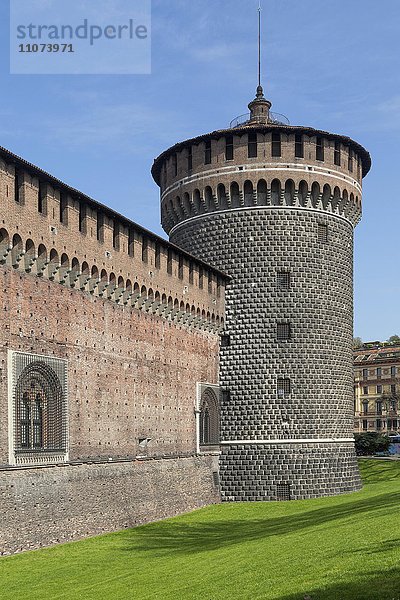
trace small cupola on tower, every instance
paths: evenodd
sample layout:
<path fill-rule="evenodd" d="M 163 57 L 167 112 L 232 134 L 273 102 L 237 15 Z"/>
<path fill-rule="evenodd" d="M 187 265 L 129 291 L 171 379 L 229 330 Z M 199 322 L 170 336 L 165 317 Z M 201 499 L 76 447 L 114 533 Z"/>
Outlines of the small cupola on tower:
<path fill-rule="evenodd" d="M 248 107 L 250 111 L 250 123 L 260 123 L 265 124 L 269 122 L 269 112 L 272 105 L 271 102 L 264 97 L 263 90 L 262 86 L 259 84 L 257 88 L 256 98 L 249 103 Z"/>

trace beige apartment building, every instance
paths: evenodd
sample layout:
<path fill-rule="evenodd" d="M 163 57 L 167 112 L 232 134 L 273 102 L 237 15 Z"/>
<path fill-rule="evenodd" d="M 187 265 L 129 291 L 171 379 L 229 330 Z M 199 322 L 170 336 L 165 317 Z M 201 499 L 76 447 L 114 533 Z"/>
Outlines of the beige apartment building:
<path fill-rule="evenodd" d="M 399 411 L 400 389 L 400 346 L 390 346 L 377 342 L 365 344 L 354 352 L 354 407 L 355 411 L 354 428 L 355 433 L 370 432 L 378 432 L 389 435 L 393 435 L 400 432 L 400 415 Z"/>

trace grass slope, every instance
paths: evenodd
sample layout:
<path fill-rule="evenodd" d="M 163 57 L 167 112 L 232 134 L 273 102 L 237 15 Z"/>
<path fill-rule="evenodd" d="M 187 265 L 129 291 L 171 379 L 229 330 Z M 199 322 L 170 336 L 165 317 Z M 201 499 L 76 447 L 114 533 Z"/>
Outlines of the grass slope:
<path fill-rule="evenodd" d="M 307 593 L 314 600 L 400 600 L 400 462 L 361 460 L 361 468 L 365 486 L 361 492 L 336 497 L 294 502 L 224 504 L 210 507 L 179 517 L 74 543 L 0 559 L 0 600 L 38 599 L 183 600 L 302 600 Z"/>

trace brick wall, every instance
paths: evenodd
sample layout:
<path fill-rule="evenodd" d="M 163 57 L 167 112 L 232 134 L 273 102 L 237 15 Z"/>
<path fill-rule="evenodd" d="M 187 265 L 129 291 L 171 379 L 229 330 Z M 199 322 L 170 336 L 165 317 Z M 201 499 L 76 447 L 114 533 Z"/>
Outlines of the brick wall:
<path fill-rule="evenodd" d="M 0 500 L 2 517 L 0 523 L 0 555 L 13 553 L 130 527 L 196 509 L 209 504 L 219 502 L 219 494 L 212 474 L 217 470 L 217 457 L 209 456 L 125 462 L 114 464 L 99 464 L 38 468 L 23 470 L 0 470 Z"/>

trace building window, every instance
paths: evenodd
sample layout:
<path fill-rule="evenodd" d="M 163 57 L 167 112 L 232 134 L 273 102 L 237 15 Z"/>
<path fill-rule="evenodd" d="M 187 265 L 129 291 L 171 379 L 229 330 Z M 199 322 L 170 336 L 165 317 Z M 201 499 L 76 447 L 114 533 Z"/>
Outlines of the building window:
<path fill-rule="evenodd" d="M 316 160 L 320 161 L 324 161 L 324 142 L 322 137 L 317 137 L 316 140 Z"/>
<path fill-rule="evenodd" d="M 208 293 L 211 294 L 213 293 L 213 276 L 211 272 L 208 272 Z"/>
<path fill-rule="evenodd" d="M 377 385 L 376 388 L 376 392 L 377 394 L 381 394 L 382 392 L 382 385 Z"/>
<path fill-rule="evenodd" d="M 363 409 L 363 414 L 366 415 L 368 414 L 368 403 L 369 402 L 365 401 L 362 403 Z"/>
<path fill-rule="evenodd" d="M 348 170 L 351 172 L 353 172 L 353 153 L 351 149 L 349 147 L 348 160 Z"/>
<path fill-rule="evenodd" d="M 155 244 L 155 267 L 158 269 L 160 269 L 161 263 L 161 252 L 160 245 L 157 241 Z"/>
<path fill-rule="evenodd" d="M 392 430 L 392 421 L 393 420 L 389 419 L 387 421 L 387 428 L 388 430 Z"/>
<path fill-rule="evenodd" d="M 319 223 L 318 226 L 318 242 L 321 243 L 327 243 L 328 239 L 328 226 L 325 224 Z"/>
<path fill-rule="evenodd" d="M 271 149 L 272 157 L 280 157 L 281 155 L 281 137 L 280 133 L 272 133 L 272 144 Z"/>
<path fill-rule="evenodd" d="M 192 147 L 191 145 L 188 149 L 188 171 L 191 171 L 193 167 L 193 160 L 192 151 Z"/>
<path fill-rule="evenodd" d="M 226 139 L 225 160 L 233 160 L 234 158 L 234 153 L 233 136 L 227 136 Z"/>
<path fill-rule="evenodd" d="M 368 369 L 363 369 L 362 371 L 362 375 L 363 379 L 367 379 L 368 377 Z"/>
<path fill-rule="evenodd" d="M 290 288 L 290 272 L 282 271 L 278 271 L 277 274 L 277 278 L 276 283 L 278 291 L 279 290 L 289 290 Z"/>
<path fill-rule="evenodd" d="M 381 415 L 382 413 L 382 401 L 376 401 L 376 413 Z"/>
<path fill-rule="evenodd" d="M 288 378 L 278 378 L 277 381 L 277 392 L 278 398 L 283 398 L 289 396 L 291 391 L 290 379 Z"/>
<path fill-rule="evenodd" d="M 46 214 L 47 212 L 46 199 L 47 201 L 47 188 L 46 184 L 45 184 L 40 181 L 39 180 L 38 195 L 38 212 L 42 214 Z"/>
<path fill-rule="evenodd" d="M 382 374 L 382 370 L 381 368 L 377 368 L 376 371 L 376 375 L 378 379 L 380 379 Z"/>
<path fill-rule="evenodd" d="M 60 213 L 59 218 L 60 222 L 66 225 L 68 224 L 68 201 L 67 196 L 65 192 L 61 192 L 60 195 Z"/>
<path fill-rule="evenodd" d="M 119 223 L 115 221 L 113 223 L 113 248 L 117 250 L 119 250 L 120 240 L 120 230 Z"/>
<path fill-rule="evenodd" d="M 135 256 L 134 255 L 134 231 L 130 228 L 129 227 L 128 234 L 128 255 L 131 257 Z"/>
<path fill-rule="evenodd" d="M 368 395 L 368 386 L 364 386 L 363 389 L 363 395 Z"/>
<path fill-rule="evenodd" d="M 148 241 L 147 237 L 143 235 L 142 238 L 142 261 L 146 263 L 148 262 Z"/>
<path fill-rule="evenodd" d="M 172 155 L 172 165 L 173 173 L 174 177 L 176 177 L 178 173 L 178 164 L 177 155 L 176 153 Z"/>
<path fill-rule="evenodd" d="M 295 137 L 295 157 L 302 158 L 304 158 L 304 145 L 303 138 L 302 134 L 296 134 Z"/>
<path fill-rule="evenodd" d="M 290 489 L 290 485 L 288 484 L 277 484 L 276 489 L 276 500 L 279 501 L 289 501 L 291 500 Z"/>
<path fill-rule="evenodd" d="M 189 283 L 192 284 L 194 283 L 194 269 L 193 262 L 191 261 L 189 261 Z"/>
<path fill-rule="evenodd" d="M 338 166 L 342 165 L 341 164 L 341 145 L 339 141 L 335 141 L 334 154 L 334 164 Z"/>
<path fill-rule="evenodd" d="M 207 140 L 205 143 L 205 155 L 204 160 L 205 164 L 211 164 L 212 157 L 211 150 L 211 140 Z"/>
<path fill-rule="evenodd" d="M 391 384 L 390 389 L 391 387 L 391 394 L 394 395 L 396 394 L 396 384 Z"/>
<path fill-rule="evenodd" d="M 396 366 L 392 366 L 391 369 L 391 377 L 395 377 L 396 375 Z"/>
<path fill-rule="evenodd" d="M 172 275 L 173 252 L 170 248 L 168 248 L 167 259 L 167 273 L 170 275 Z"/>
<path fill-rule="evenodd" d="M 230 335 L 225 333 L 221 335 L 220 341 L 220 345 L 222 348 L 231 346 L 230 345 Z"/>
<path fill-rule="evenodd" d="M 179 255 L 178 264 L 178 276 L 182 281 L 183 277 L 184 273 L 183 274 L 184 266 L 184 260 L 182 255 Z"/>
<path fill-rule="evenodd" d="M 376 422 L 376 428 L 377 430 L 381 430 L 382 428 L 382 421 L 381 419 L 377 419 Z"/>
<path fill-rule="evenodd" d="M 253 132 L 252 132 L 248 134 L 248 158 L 253 158 L 257 157 L 258 152 L 257 143 L 257 133 Z"/>
<path fill-rule="evenodd" d="M 207 444 L 219 444 L 219 403 L 216 394 L 212 388 L 208 387 L 204 391 L 201 396 L 200 407 L 200 444 L 204 445 Z"/>
<path fill-rule="evenodd" d="M 277 326 L 277 340 L 287 340 L 291 338 L 291 330 L 290 323 L 278 323 Z"/>
<path fill-rule="evenodd" d="M 393 419 L 392 422 L 392 424 L 393 430 L 397 430 L 398 426 L 398 421 L 397 419 Z"/>
<path fill-rule="evenodd" d="M 17 169 L 15 169 L 14 184 L 14 198 L 16 203 L 21 203 L 22 201 L 23 179 L 23 174 Z"/>
<path fill-rule="evenodd" d="M 362 423 L 362 429 L 365 431 L 369 430 L 368 429 L 368 422 L 367 420 L 363 420 Z"/>
<path fill-rule="evenodd" d="M 105 241 L 104 240 L 104 214 L 99 212 L 97 214 L 97 240 L 101 242 Z"/>
<path fill-rule="evenodd" d="M 21 353 L 13 353 L 13 375 L 16 379 L 14 387 L 13 400 L 14 427 L 13 450 L 16 464 L 27 464 L 31 461 L 36 462 L 47 462 L 51 454 L 65 454 L 67 450 L 66 371 L 66 361 L 49 357 L 43 357 Z M 57 461 L 63 460 L 64 456 L 57 456 Z M 38 452 L 41 457 L 39 461 L 33 455 L 37 456 Z"/>
<path fill-rule="evenodd" d="M 199 288 L 202 289 L 203 289 L 203 285 L 204 273 L 203 269 L 200 265 L 199 267 Z"/>
<path fill-rule="evenodd" d="M 79 232 L 84 233 L 86 233 L 86 205 L 81 203 L 79 203 Z"/>

